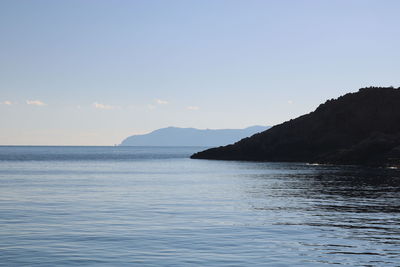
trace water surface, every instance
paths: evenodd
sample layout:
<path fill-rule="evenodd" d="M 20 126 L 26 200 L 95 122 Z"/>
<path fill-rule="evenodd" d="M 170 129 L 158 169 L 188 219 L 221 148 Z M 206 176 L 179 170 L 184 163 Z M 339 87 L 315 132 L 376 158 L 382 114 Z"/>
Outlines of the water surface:
<path fill-rule="evenodd" d="M 314 166 L 305 164 L 191 160 L 188 155 L 203 148 L 196 147 L 0 147 L 0 264 L 7 266 L 133 266 L 328 266 L 337 264 L 355 266 L 400 266 L 400 174 L 398 170 L 329 166 Z"/>

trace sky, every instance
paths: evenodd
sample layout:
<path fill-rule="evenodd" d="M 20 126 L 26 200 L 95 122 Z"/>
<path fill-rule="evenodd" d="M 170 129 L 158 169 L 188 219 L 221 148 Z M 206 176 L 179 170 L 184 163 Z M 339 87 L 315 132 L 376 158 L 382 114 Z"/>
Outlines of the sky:
<path fill-rule="evenodd" d="M 312 111 L 321 103 L 367 86 L 400 86 L 400 24 L 398 20 L 399 0 L 278 0 L 274 1 L 262 0 L 157 0 L 87 0 L 83 1 L 69 0 L 60 1 L 46 0 L 0 0 L 0 145 L 117 145 L 127 136 L 146 133 L 156 129 L 170 126 L 218 129 L 225 128 L 242 128 L 253 125 L 275 125 Z"/>

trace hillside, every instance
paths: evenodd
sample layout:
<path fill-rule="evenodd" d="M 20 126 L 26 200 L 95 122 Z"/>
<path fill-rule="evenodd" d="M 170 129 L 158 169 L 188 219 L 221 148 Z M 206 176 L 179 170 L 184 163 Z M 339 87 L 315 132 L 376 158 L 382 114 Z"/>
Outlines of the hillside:
<path fill-rule="evenodd" d="M 169 127 L 156 130 L 148 134 L 131 136 L 122 141 L 121 146 L 210 146 L 208 147 L 226 145 L 237 141 L 241 139 L 262 131 L 263 131 L 269 128 L 265 126 L 254 126 L 243 129 L 229 129 L 213 130 L 209 129 L 203 130 L 192 128 L 187 128 Z"/>
<path fill-rule="evenodd" d="M 242 140 L 232 145 L 211 149 L 194 154 L 191 158 L 200 159 L 241 160 L 262 161 L 276 161 L 299 162 L 345 164 L 378 165 L 400 165 L 400 89 L 376 87 L 362 88 L 357 93 L 350 93 L 333 100 L 329 100 L 322 104 L 313 112 L 275 126 L 263 132 Z"/>

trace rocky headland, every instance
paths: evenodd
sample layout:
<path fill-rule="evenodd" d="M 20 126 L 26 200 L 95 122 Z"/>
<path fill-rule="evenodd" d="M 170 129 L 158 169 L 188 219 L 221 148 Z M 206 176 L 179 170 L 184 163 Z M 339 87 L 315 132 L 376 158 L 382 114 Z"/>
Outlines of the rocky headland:
<path fill-rule="evenodd" d="M 194 154 L 190 158 L 199 159 L 232 160 L 261 161 L 286 162 L 306 162 L 310 163 L 382 166 L 400 166 L 400 88 L 386 87 L 370 87 L 361 89 L 355 93 L 350 93 L 335 99 L 329 100 L 319 106 L 315 111 L 275 126 L 265 131 L 243 139 L 233 144 L 210 149 Z"/>

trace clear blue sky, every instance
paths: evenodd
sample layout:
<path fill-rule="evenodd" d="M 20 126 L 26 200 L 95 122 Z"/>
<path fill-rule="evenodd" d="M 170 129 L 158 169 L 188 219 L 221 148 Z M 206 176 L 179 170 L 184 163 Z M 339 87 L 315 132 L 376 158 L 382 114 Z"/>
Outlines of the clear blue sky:
<path fill-rule="evenodd" d="M 293 0 L 259 1 L 247 0 L 155 1 L 151 0 L 133 1 L 76 1 L 72 0 L 58 1 L 26 1 L 2 0 L 0 6 L 0 144 L 37 145 L 112 145 L 129 135 L 168 126 L 207 128 L 240 128 L 252 125 L 273 125 L 312 111 L 323 101 L 366 86 L 400 86 L 400 26 L 399 19 L 400 1 L 380 0 L 327 0 L 309 1 Z"/>

